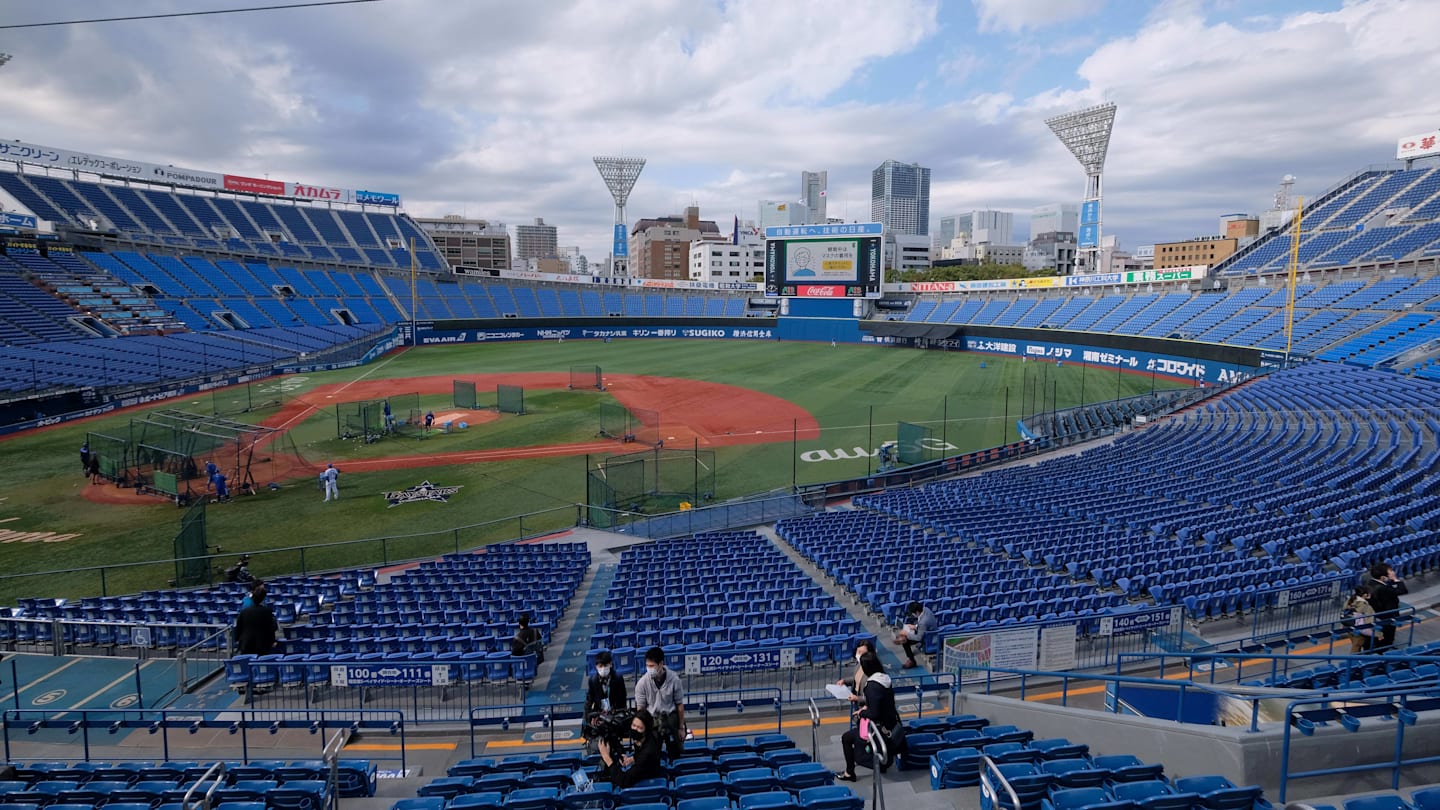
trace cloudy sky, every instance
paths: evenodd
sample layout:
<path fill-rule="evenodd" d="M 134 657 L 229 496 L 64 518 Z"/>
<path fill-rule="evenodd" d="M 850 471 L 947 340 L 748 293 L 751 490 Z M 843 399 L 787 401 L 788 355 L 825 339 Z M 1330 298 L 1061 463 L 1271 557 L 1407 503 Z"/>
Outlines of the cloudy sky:
<path fill-rule="evenodd" d="M 801 169 L 829 171 L 829 215 L 868 220 L 870 169 L 890 158 L 932 168 L 932 218 L 974 208 L 1014 210 L 1020 236 L 1031 206 L 1080 198 L 1084 173 L 1042 122 L 1049 116 L 1109 100 L 1120 106 L 1106 170 L 1106 233 L 1117 233 L 1126 247 L 1213 233 L 1219 213 L 1265 210 L 1282 175 L 1295 174 L 1297 193 L 1314 196 L 1358 168 L 1391 159 L 1398 136 L 1440 128 L 1440 2 L 1430 0 L 757 0 L 380 0 L 365 4 L 221 16 L 0 30 L 0 50 L 15 57 L 0 70 L 1 137 L 193 168 L 400 193 L 415 215 L 459 213 L 518 225 L 542 216 L 593 259 L 605 255 L 613 208 L 590 158 L 598 153 L 643 156 L 649 161 L 630 201 L 630 219 L 674 213 L 694 201 L 727 232 L 732 217 L 755 219 L 757 199 L 796 199 Z M 4 0 L 0 26 L 100 16 L 274 4 L 229 0 Z"/>

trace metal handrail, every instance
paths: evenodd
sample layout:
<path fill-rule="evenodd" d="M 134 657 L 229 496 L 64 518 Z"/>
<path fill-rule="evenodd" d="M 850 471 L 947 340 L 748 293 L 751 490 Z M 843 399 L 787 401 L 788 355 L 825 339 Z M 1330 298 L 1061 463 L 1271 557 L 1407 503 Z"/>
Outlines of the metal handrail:
<path fill-rule="evenodd" d="M 322 761 L 326 766 L 329 800 L 329 807 L 333 810 L 338 807 L 339 779 L 339 755 L 349 738 L 349 729 L 338 729 L 322 750 Z"/>
<path fill-rule="evenodd" d="M 1020 810 L 1021 804 L 1017 794 L 1004 776 L 998 770 L 996 763 L 990 757 L 982 755 L 979 767 L 980 775 L 980 789 L 982 796 L 982 804 L 994 808 L 999 808 L 999 795 L 989 778 L 992 772 L 1009 797 L 1013 810 Z"/>
<path fill-rule="evenodd" d="M 204 793 L 198 806 L 209 810 L 213 805 L 213 795 L 218 788 L 225 784 L 226 762 L 220 759 L 212 765 L 196 780 L 183 796 L 181 804 L 182 810 L 190 810 L 192 806 L 191 801 L 192 797 L 213 774 L 215 781 Z"/>
<path fill-rule="evenodd" d="M 885 736 L 879 729 L 878 725 L 872 724 L 868 742 L 871 748 L 872 762 L 873 766 L 871 770 L 872 792 L 871 807 L 880 810 L 885 809 L 885 802 L 881 775 L 889 756 L 888 751 L 888 744 Z"/>
<path fill-rule="evenodd" d="M 818 729 L 821 724 L 821 717 L 819 709 L 814 698 L 808 698 L 808 709 L 811 723 L 812 743 L 812 760 L 818 762 L 819 761 L 818 750 Z"/>
<path fill-rule="evenodd" d="M 178 651 L 176 655 L 177 667 L 177 692 L 182 694 L 190 692 L 191 687 L 188 682 L 188 668 L 190 655 L 199 649 L 209 646 L 211 642 L 219 636 L 225 636 L 224 659 L 232 658 L 234 654 L 234 640 L 231 626 L 222 626 L 215 632 L 191 646 Z"/>

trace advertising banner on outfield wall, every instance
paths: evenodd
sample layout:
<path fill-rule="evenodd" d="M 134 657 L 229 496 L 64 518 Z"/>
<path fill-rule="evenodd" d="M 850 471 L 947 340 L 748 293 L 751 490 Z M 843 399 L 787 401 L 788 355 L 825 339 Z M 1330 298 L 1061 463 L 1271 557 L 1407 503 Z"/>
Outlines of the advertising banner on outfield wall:
<path fill-rule="evenodd" d="M 521 327 L 510 329 L 483 329 L 451 330 L 437 329 L 423 323 L 416 325 L 419 345 L 441 345 L 471 343 L 509 342 L 539 340 L 637 338 L 662 338 L 776 340 L 776 330 L 771 327 L 740 327 L 724 326 L 702 327 L 638 326 L 618 326 L 611 328 L 573 327 Z"/>
<path fill-rule="evenodd" d="M 1440 154 L 1440 130 L 1402 137 L 1397 142 L 1397 159 L 1412 159 Z"/>
<path fill-rule="evenodd" d="M 969 281 L 917 282 L 887 284 L 882 288 L 887 292 L 942 293 L 1017 290 L 1086 286 L 1129 285 L 1148 283 L 1181 283 L 1205 278 L 1209 271 L 1209 265 L 1197 265 L 1170 269 L 1053 277 L 1038 277 Z"/>
<path fill-rule="evenodd" d="M 1100 349 L 1070 344 L 966 336 L 962 341 L 939 341 L 941 345 L 954 342 L 954 347 L 970 351 L 1011 356 L 1046 362 L 1077 363 L 1116 369 L 1124 372 L 1170 378 L 1208 384 L 1230 384 L 1253 377 L 1253 369 L 1227 363 L 1148 353 L 1109 349 Z"/>
<path fill-rule="evenodd" d="M 137 181 L 166 184 L 219 191 L 223 190 L 299 198 L 320 201 L 351 203 L 396 207 L 400 205 L 399 195 L 253 178 L 144 162 L 56 148 L 18 141 L 0 141 L 0 159 L 57 169 L 86 172 L 99 175 Z"/>
<path fill-rule="evenodd" d="M 670 280 L 609 276 L 599 276 L 502 269 L 494 272 L 497 278 L 569 284 L 618 286 L 648 289 L 699 290 L 716 290 L 758 292 L 762 289 L 761 283 L 734 281 L 726 282 L 706 281 Z"/>

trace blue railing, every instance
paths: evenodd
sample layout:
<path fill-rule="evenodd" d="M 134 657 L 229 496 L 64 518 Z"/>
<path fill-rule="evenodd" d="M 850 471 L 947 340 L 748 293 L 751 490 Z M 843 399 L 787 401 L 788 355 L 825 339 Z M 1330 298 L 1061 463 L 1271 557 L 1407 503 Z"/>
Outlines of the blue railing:
<path fill-rule="evenodd" d="M 1294 649 L 1296 641 L 1303 640 L 1315 644 L 1324 643 L 1332 653 L 1337 641 L 1349 642 L 1350 630 L 1340 618 L 1302 626 L 1287 626 L 1281 630 L 1260 632 L 1258 618 L 1252 625 L 1252 635 L 1244 639 L 1222 642 L 1195 648 L 1191 652 L 1220 652 L 1224 651 L 1253 652 L 1263 649 Z M 1415 625 L 1419 620 L 1413 606 L 1402 606 L 1397 616 L 1396 626 L 1409 628 L 1403 645 L 1408 646 L 1413 643 Z"/>
<path fill-rule="evenodd" d="M 1088 691 L 1098 684 L 1104 686 L 1107 694 L 1105 710 L 1115 714 L 1123 713 L 1122 701 L 1111 699 L 1120 685 L 1176 690 L 1175 716 L 1183 718 L 1187 697 L 1200 693 L 1239 700 L 1250 704 L 1250 732 L 1259 731 L 1260 702 L 1290 694 L 1283 690 L 1254 688 L 1224 689 L 1210 684 L 1184 680 L 1170 680 L 1133 676 L 1000 668 L 961 668 L 960 692 L 964 692 L 964 684 L 983 685 L 983 694 L 992 694 L 995 688 L 1018 692 L 1018 700 L 1027 700 L 1036 686 L 1032 681 L 1041 679 L 1047 694 L 1055 690 L 1058 682 L 1060 706 L 1068 706 L 1071 692 L 1083 689 Z M 963 677 L 967 669 L 983 676 L 967 681 Z M 1075 683 L 1085 684 L 1076 688 Z M 995 680 L 1002 681 L 997 687 Z M 1018 685 L 1011 681 L 1019 679 Z"/>
<path fill-rule="evenodd" d="M 1324 688 L 1350 688 L 1368 674 L 1392 673 L 1396 665 L 1419 666 L 1440 664 L 1440 652 L 1402 650 L 1381 655 L 1206 652 L 1133 654 L 1122 655 L 1116 663 L 1115 675 L 1123 675 L 1127 663 L 1157 671 L 1157 678 L 1168 679 L 1167 669 L 1177 665 L 1193 681 L 1197 672 L 1206 673 L 1206 682 L 1212 685 L 1241 684 L 1249 680 L 1261 679 L 1269 681 L 1265 686 L 1296 678 L 1310 680 L 1313 684 L 1298 688 L 1311 689 L 1316 677 L 1331 683 Z M 1256 665 L 1265 667 L 1265 671 L 1256 671 Z"/>
<path fill-rule="evenodd" d="M 164 761 L 172 760 L 170 734 L 182 731 L 193 736 L 203 729 L 226 731 L 238 740 L 238 755 L 241 760 L 249 762 L 252 734 L 276 735 L 283 730 L 306 730 L 315 738 L 318 759 L 323 754 L 330 731 L 339 730 L 355 732 L 370 730 L 391 734 L 399 739 L 398 756 L 378 758 L 398 760 L 401 771 L 405 768 L 406 748 L 406 723 L 402 712 L 379 710 L 346 711 L 258 712 L 248 710 L 198 713 L 192 710 L 81 710 L 57 712 L 38 710 L 9 710 L 0 715 L 0 730 L 3 734 L 5 760 L 14 762 L 17 756 L 12 746 L 20 743 L 19 733 L 32 738 L 47 729 L 63 730 L 67 736 L 78 736 L 83 745 L 84 759 L 89 762 L 96 735 L 103 734 L 104 745 L 117 746 L 123 733 L 143 732 L 160 736 Z M 211 758 L 226 759 L 222 738 L 211 740 L 205 750 Z M 262 746 L 267 754 L 274 750 L 273 743 Z"/>
<path fill-rule="evenodd" d="M 584 702 L 541 704 L 520 704 L 471 708 L 469 716 L 471 757 L 478 755 L 477 730 L 497 728 L 507 732 L 514 727 L 539 723 L 548 734 L 550 751 L 555 751 L 558 744 L 577 744 L 581 741 L 579 723 L 572 729 L 558 729 L 557 723 L 583 720 Z M 712 720 L 728 709 L 738 716 L 748 709 L 758 709 L 767 713 L 773 711 L 777 734 L 782 731 L 782 713 L 785 705 L 779 688 L 758 688 L 709 691 L 689 694 L 684 704 L 686 725 L 693 730 L 699 729 L 703 736 L 709 736 Z"/>
<path fill-rule="evenodd" d="M 1392 790 L 1398 790 L 1402 767 L 1440 762 L 1440 755 L 1428 754 L 1405 757 L 1406 730 L 1415 724 L 1419 712 L 1440 709 L 1436 682 L 1399 691 L 1392 687 L 1374 691 L 1342 693 L 1293 699 L 1286 704 L 1278 801 L 1285 803 L 1289 780 L 1315 777 L 1390 770 Z M 1384 718 L 1393 730 L 1394 738 L 1393 755 L 1380 761 L 1317 769 L 1291 771 L 1290 764 L 1293 735 L 1298 730 L 1303 736 L 1312 736 L 1322 727 L 1332 723 L 1350 733 L 1360 731 L 1364 718 Z M 1366 745 L 1367 750 L 1383 750 Z"/>

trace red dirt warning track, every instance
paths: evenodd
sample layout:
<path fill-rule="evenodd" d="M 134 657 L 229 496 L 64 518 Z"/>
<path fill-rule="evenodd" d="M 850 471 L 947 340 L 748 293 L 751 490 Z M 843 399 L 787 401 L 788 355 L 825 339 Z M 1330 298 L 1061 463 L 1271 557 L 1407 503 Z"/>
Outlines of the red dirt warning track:
<path fill-rule="evenodd" d="M 790 441 L 797 432 L 800 439 L 818 439 L 819 423 L 804 409 L 776 396 L 725 384 L 666 377 L 616 374 L 605 376 L 606 391 L 629 410 L 659 412 L 662 439 L 671 447 L 720 446 Z M 531 372 L 517 373 L 396 378 L 321 385 L 301 395 L 262 423 L 269 427 L 288 428 L 308 417 L 314 410 L 346 402 L 377 399 L 398 391 L 429 395 L 451 393 L 454 379 L 473 382 L 478 390 L 493 389 L 497 384 L 519 385 L 527 389 L 560 389 L 569 386 L 569 372 Z M 623 446 L 614 441 L 590 442 L 381 457 L 345 461 L 348 470 L 392 469 L 618 452 Z"/>

